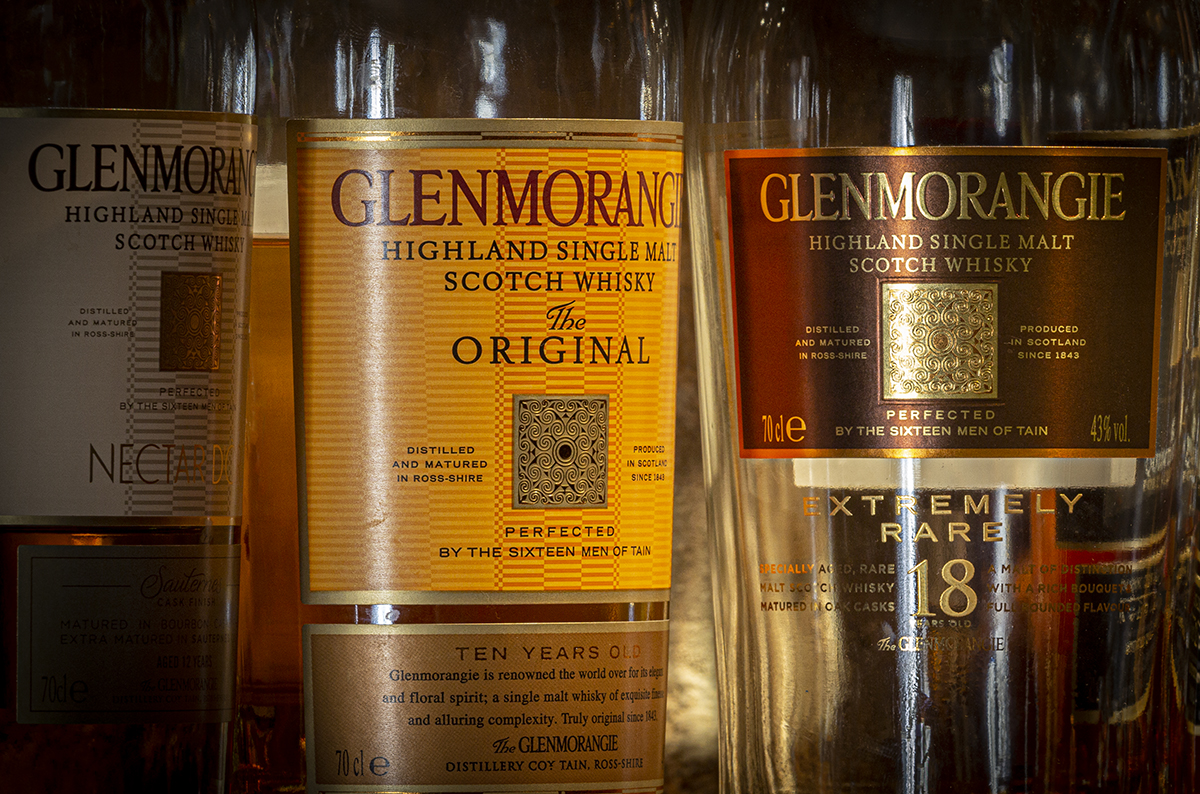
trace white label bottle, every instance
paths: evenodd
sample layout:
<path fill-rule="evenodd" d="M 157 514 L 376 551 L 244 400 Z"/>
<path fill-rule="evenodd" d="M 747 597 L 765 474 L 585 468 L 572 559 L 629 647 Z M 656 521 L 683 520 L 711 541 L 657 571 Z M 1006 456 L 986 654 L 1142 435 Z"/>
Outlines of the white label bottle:
<path fill-rule="evenodd" d="M 6 340 L 0 358 L 0 545 L 2 624 L 0 635 L 0 763 L 8 788 L 23 791 L 225 791 L 235 681 L 247 263 L 255 169 L 253 14 L 240 3 L 209 1 L 178 4 L 10 3 L 0 13 L 7 44 L 0 100 L 0 163 L 6 187 L 0 205 L 5 245 L 0 257 L 0 328 Z"/>

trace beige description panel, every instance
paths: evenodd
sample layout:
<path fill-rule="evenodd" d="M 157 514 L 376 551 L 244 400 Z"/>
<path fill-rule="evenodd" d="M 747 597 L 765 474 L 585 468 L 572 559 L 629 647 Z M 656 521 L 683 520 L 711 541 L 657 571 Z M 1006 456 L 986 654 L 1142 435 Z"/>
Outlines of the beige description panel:
<path fill-rule="evenodd" d="M 309 792 L 450 791 L 508 791 L 625 790 L 661 787 L 665 720 L 667 620 L 630 623 L 495 625 L 364 626 L 310 625 L 304 627 L 306 712 Z"/>
<path fill-rule="evenodd" d="M 58 724 L 144 722 L 217 722 L 230 720 L 233 714 L 240 545 L 187 546 L 20 546 L 18 552 L 18 614 L 17 717 L 21 723 Z"/>

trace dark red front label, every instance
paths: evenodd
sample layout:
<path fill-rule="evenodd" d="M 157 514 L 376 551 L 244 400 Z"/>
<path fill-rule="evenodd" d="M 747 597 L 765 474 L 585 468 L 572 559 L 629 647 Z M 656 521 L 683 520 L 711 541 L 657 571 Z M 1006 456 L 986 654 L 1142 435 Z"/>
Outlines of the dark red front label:
<path fill-rule="evenodd" d="M 1167 153 L 1159 149 L 971 148 L 752 150 L 725 152 L 742 457 L 909 456 L 1149 457 L 1154 453 Z"/>

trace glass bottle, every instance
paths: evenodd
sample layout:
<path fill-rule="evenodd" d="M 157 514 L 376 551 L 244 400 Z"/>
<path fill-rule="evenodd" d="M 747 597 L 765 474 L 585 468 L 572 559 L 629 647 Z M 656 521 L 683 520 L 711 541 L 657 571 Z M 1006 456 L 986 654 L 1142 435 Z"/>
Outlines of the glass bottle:
<path fill-rule="evenodd" d="M 334 623 L 354 620 L 354 607 L 308 605 L 300 603 L 291 296 L 291 280 L 288 235 L 286 122 L 295 98 L 291 38 L 295 21 L 306 17 L 292 2 L 257 2 L 258 69 L 255 113 L 259 130 L 249 312 L 251 332 L 249 347 L 239 645 L 238 662 L 238 711 L 234 736 L 233 792 L 296 791 L 304 786 L 305 759 L 301 625 L 305 623 Z"/>
<path fill-rule="evenodd" d="M 1196 84 L 1192 8 L 1185 3 L 906 3 L 874 0 L 853 4 L 709 2 L 696 9 L 688 59 L 687 111 L 704 443 L 715 570 L 724 792 L 1150 791 L 1155 786 L 1166 568 L 1173 537 L 1185 336 L 1193 313 Z"/>
<path fill-rule="evenodd" d="M 54 0 L 4 3 L 0 13 L 5 42 L 0 69 L 0 155 L 6 187 L 0 206 L 5 245 L 0 255 L 0 328 L 6 339 L 0 357 L 0 610 L 0 765 L 6 790 L 54 792 L 162 791 L 223 793 L 227 784 L 229 728 L 233 716 L 244 376 L 246 266 L 255 156 L 253 7 L 233 0 L 143 3 Z"/>
<path fill-rule="evenodd" d="M 250 432 L 252 456 L 248 461 L 248 613 L 277 635 L 272 655 L 254 674 L 281 687 L 244 692 L 239 725 L 239 790 L 280 790 L 287 785 L 347 785 L 362 791 L 453 785 L 463 792 L 512 783 L 539 789 L 661 786 L 666 615 L 668 606 L 678 221 L 680 13 L 676 3 L 429 3 L 359 2 L 340 4 L 261 4 L 264 98 L 272 96 L 270 154 L 260 159 L 260 218 L 287 218 L 290 234 L 292 331 L 278 324 L 279 351 L 295 342 L 295 373 L 267 374 L 275 398 L 258 406 L 259 419 L 285 422 L 286 379 L 295 377 L 299 509 L 279 513 L 255 507 L 263 482 L 286 473 L 290 460 L 274 434 Z M 557 467 L 608 492 L 605 505 L 572 486 L 569 506 L 514 507 L 512 441 L 515 399 L 567 397 L 574 409 L 603 409 L 604 443 L 601 455 L 586 432 L 555 448 L 565 461 L 605 458 L 607 469 Z M 586 764 L 539 764 L 530 722 L 487 724 L 494 717 L 563 722 L 562 712 L 599 718 L 585 733 L 619 737 L 617 746 L 590 746 Z M 558 195 L 540 192 L 556 170 L 560 186 L 613 179 L 613 193 L 573 223 Z M 429 219 L 452 212 L 433 239 L 406 223 L 400 185 L 425 170 Z M 585 679 L 622 668 L 612 708 L 574 698 Z M 644 216 L 611 222 L 623 174 L 632 175 L 633 212 L 645 177 Z M 341 270 L 359 280 L 342 295 L 352 303 L 328 314 L 319 295 Z M 267 211 L 264 168 L 280 174 L 286 156 L 290 218 L 280 193 Z M 584 296 L 575 273 L 643 289 Z M 576 365 L 573 334 L 588 337 L 617 344 Z M 284 689 L 304 696 L 305 725 L 280 718 Z M 265 646 L 255 631 L 243 642 L 243 683 Z M 492 337 L 508 334 L 517 339 L 510 358 L 491 365 Z M 254 294 L 274 314 L 290 295 L 281 285 Z M 300 573 L 279 588 L 257 584 L 298 562 Z M 622 702 L 631 666 L 646 700 Z M 613 564 L 612 549 L 637 545 L 640 560 Z M 654 246 L 655 262 L 630 261 L 632 246 Z M 642 720 L 634 727 L 605 715 L 634 709 Z M 485 675 L 519 675 L 520 684 L 483 683 Z M 331 489 L 324 486 L 343 464 L 354 472 Z M 435 257 L 408 256 L 424 242 L 442 253 Z M 527 366 L 523 340 L 540 328 Z M 390 545 L 402 537 L 429 538 L 399 549 Z M 531 171 L 537 184 L 532 203 L 524 193 Z M 263 337 L 256 326 L 252 370 Z M 305 768 L 294 767 L 296 749 L 303 748 Z M 472 364 L 474 342 L 489 346 Z M 468 679 L 439 680 L 446 669 Z M 338 267 L 321 257 L 340 250 Z M 487 377 L 464 381 L 466 368 Z"/>

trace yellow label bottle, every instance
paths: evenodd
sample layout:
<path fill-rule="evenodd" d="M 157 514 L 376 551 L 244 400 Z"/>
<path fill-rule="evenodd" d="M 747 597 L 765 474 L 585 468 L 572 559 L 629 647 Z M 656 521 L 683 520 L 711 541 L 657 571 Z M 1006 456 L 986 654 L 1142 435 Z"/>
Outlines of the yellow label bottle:
<path fill-rule="evenodd" d="M 362 6 L 277 17 L 314 33 L 285 50 L 280 114 L 294 117 L 278 140 L 286 147 L 296 422 L 298 621 L 293 636 L 303 651 L 305 774 L 310 792 L 332 784 L 356 791 L 475 789 L 519 785 L 525 790 L 652 790 L 662 786 L 673 473 L 678 245 L 682 203 L 682 133 L 676 101 L 678 9 L 580 7 L 498 11 L 469 6 L 451 18 L 428 6 L 378 11 Z M 260 725 L 251 700 L 242 700 L 245 723 Z M 238 777 L 251 782 L 257 773 L 242 763 Z M 246 742 L 246 758 L 268 746 Z"/>

